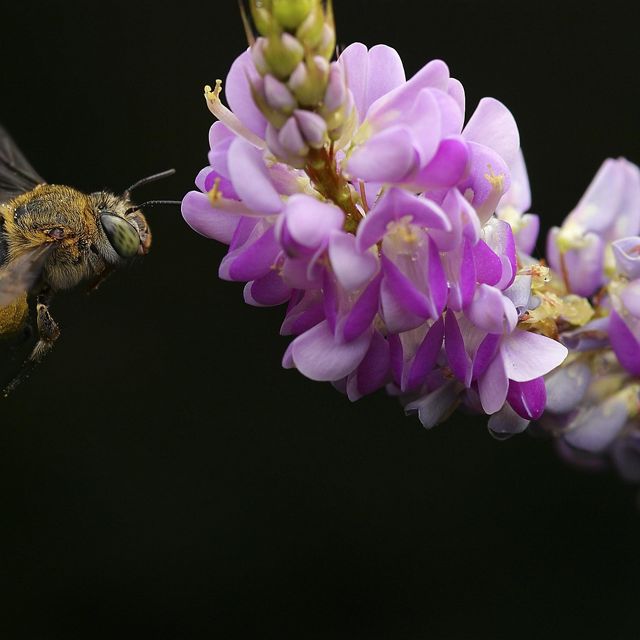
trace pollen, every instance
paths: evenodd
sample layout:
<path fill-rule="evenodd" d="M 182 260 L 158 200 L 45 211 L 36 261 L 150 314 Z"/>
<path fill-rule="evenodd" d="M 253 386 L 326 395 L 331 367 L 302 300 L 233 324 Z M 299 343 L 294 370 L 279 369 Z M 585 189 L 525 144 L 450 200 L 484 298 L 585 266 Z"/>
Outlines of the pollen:
<path fill-rule="evenodd" d="M 212 189 L 208 192 L 208 196 L 210 203 L 214 206 L 223 196 L 219 186 L 220 184 L 220 178 L 216 176 Z"/>
<path fill-rule="evenodd" d="M 504 188 L 504 182 L 505 176 L 503 173 L 497 174 L 494 173 L 492 166 L 488 163 L 488 173 L 484 174 L 485 179 L 490 183 L 493 190 L 502 192 Z"/>

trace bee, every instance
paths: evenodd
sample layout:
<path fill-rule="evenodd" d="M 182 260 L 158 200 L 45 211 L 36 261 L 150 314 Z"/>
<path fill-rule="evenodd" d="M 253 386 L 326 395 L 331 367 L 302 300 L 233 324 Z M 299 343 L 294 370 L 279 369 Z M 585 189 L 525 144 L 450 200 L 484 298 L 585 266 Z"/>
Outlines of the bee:
<path fill-rule="evenodd" d="M 51 301 L 57 292 L 70 289 L 83 282 L 88 282 L 91 289 L 95 288 L 115 269 L 135 256 L 148 254 L 153 236 L 141 208 L 161 204 L 180 204 L 176 201 L 153 200 L 137 205 L 132 202 L 131 193 L 135 188 L 174 174 L 173 169 L 142 178 L 119 195 L 104 190 L 86 194 L 71 187 L 46 183 L 33 168 L 5 130 L 0 125 L 0 338 L 11 338 L 25 331 L 34 306 L 37 341 L 19 373 L 3 390 L 6 397 L 49 352 L 60 335 L 60 329 L 50 312 Z"/>

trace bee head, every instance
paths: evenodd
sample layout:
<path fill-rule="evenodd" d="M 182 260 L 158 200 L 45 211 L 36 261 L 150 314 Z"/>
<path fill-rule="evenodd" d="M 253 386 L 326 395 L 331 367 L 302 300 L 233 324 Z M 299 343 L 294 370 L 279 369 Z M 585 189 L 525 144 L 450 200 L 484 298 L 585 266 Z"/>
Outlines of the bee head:
<path fill-rule="evenodd" d="M 167 171 L 144 178 L 131 185 L 121 196 L 115 196 L 104 192 L 93 194 L 94 204 L 106 244 L 103 242 L 102 252 L 98 246 L 99 252 L 110 262 L 117 262 L 118 258 L 125 259 L 131 258 L 137 255 L 146 255 L 149 251 L 151 243 L 151 232 L 145 217 L 140 209 L 163 204 L 180 204 L 179 201 L 151 200 L 138 205 L 131 204 L 131 191 L 143 185 L 170 176 L 175 172 L 171 169 Z"/>

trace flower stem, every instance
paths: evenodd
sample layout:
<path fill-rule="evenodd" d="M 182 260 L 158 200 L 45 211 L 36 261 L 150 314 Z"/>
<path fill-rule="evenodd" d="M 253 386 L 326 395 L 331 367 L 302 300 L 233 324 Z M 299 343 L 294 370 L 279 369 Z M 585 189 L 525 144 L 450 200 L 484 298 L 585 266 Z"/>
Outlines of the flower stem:
<path fill-rule="evenodd" d="M 324 197 L 337 205 L 345 212 L 346 216 L 344 227 L 345 231 L 351 233 L 355 232 L 360 221 L 363 217 L 362 213 L 354 203 L 350 186 L 348 182 L 338 170 L 332 152 L 324 147 L 320 149 L 312 149 L 308 156 L 308 160 L 305 170 L 317 191 Z"/>

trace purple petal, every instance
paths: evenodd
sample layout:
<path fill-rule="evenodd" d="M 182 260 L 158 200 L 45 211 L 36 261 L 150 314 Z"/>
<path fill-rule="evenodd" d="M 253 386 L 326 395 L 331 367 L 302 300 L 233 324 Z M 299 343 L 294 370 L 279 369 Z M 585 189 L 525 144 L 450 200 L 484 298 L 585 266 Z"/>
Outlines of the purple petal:
<path fill-rule="evenodd" d="M 615 310 L 611 312 L 609 322 L 609 336 L 612 347 L 621 365 L 634 376 L 640 376 L 640 344 L 625 322 Z"/>
<path fill-rule="evenodd" d="M 468 306 L 472 299 L 476 288 L 476 278 L 473 253 L 471 244 L 467 238 L 463 239 L 462 251 L 453 251 L 443 255 L 443 259 L 446 265 L 445 270 L 448 276 L 449 292 L 448 306 L 455 311 L 460 311 Z"/>
<path fill-rule="evenodd" d="M 471 372 L 471 361 L 467 354 L 462 334 L 455 315 L 452 311 L 447 311 L 445 318 L 445 331 L 444 335 L 445 349 L 449 365 L 452 371 L 457 378 L 467 386 L 470 384 Z"/>
<path fill-rule="evenodd" d="M 530 421 L 521 417 L 513 410 L 509 404 L 505 404 L 499 411 L 491 415 L 487 425 L 490 432 L 502 439 L 506 436 L 519 434 L 525 431 L 528 426 Z"/>
<path fill-rule="evenodd" d="M 340 284 L 346 291 L 351 292 L 358 290 L 370 280 L 379 268 L 377 256 L 370 251 L 360 252 L 356 246 L 356 240 L 354 236 L 340 231 L 335 231 L 331 234 L 328 253 L 332 268 Z"/>
<path fill-rule="evenodd" d="M 350 400 L 354 401 L 365 395 L 372 393 L 386 384 L 389 378 L 389 367 L 390 363 L 389 346 L 388 341 L 376 330 L 373 334 L 369 348 L 364 358 L 356 370 L 355 374 L 351 375 L 347 383 L 347 393 Z"/>
<path fill-rule="evenodd" d="M 442 347 L 444 335 L 444 321 L 441 317 L 430 327 L 423 341 L 417 350 L 405 381 L 402 383 L 402 392 L 412 391 L 420 387 L 423 383 L 427 375 L 434 367 Z"/>
<path fill-rule="evenodd" d="M 459 184 L 459 188 L 466 198 L 468 191 L 471 196 L 471 203 L 475 209 L 482 224 L 488 221 L 495 211 L 502 196 L 510 188 L 510 179 L 507 165 L 498 153 L 488 147 L 469 141 L 468 146 L 470 154 L 469 167 L 469 176 Z"/>
<path fill-rule="evenodd" d="M 341 229 L 344 221 L 344 212 L 336 206 L 320 201 L 313 197 L 302 194 L 296 194 L 290 197 L 278 222 L 278 235 L 284 247 L 283 229 L 285 229 L 292 242 L 304 248 L 313 251 L 327 244 L 332 231 Z"/>
<path fill-rule="evenodd" d="M 282 304 L 288 301 L 291 295 L 292 290 L 283 280 L 282 276 L 274 268 L 262 278 L 247 283 L 244 290 L 244 298 L 246 303 L 256 306 L 274 306 Z"/>
<path fill-rule="evenodd" d="M 571 430 L 564 434 L 564 440 L 570 445 L 581 450 L 597 453 L 604 451 L 618 435 L 626 423 L 629 417 L 627 404 L 625 400 L 615 396 L 579 413 L 577 417 L 571 424 Z"/>
<path fill-rule="evenodd" d="M 366 329 L 370 327 L 378 311 L 379 305 L 379 297 L 380 285 L 382 274 L 380 273 L 367 287 L 356 301 L 346 318 L 341 331 L 345 341 L 352 341 L 362 334 Z"/>
<path fill-rule="evenodd" d="M 384 194 L 358 227 L 357 236 L 357 246 L 360 251 L 364 251 L 378 242 L 386 234 L 389 223 L 408 217 L 413 223 L 419 226 L 447 231 L 451 229 L 451 223 L 442 209 L 434 202 L 426 198 L 417 196 L 399 188 L 392 187 Z"/>
<path fill-rule="evenodd" d="M 410 414 L 417 411 L 420 422 L 425 428 L 430 429 L 443 420 L 453 409 L 459 401 L 460 389 L 454 381 L 448 381 L 433 391 L 415 401 L 410 403 L 405 406 L 405 413 Z"/>
<path fill-rule="evenodd" d="M 345 377 L 357 367 L 367 353 L 371 339 L 371 333 L 364 333 L 358 338 L 350 342 L 338 343 L 330 329 L 325 320 L 293 340 L 291 353 L 294 363 L 301 373 L 312 380 L 321 381 L 328 381 L 337 380 Z"/>
<path fill-rule="evenodd" d="M 221 122 L 217 121 L 210 127 L 209 136 L 210 151 L 208 155 L 209 163 L 213 169 L 222 175 L 228 178 L 230 177 L 227 160 L 228 152 L 230 146 L 237 136 Z"/>
<path fill-rule="evenodd" d="M 237 281 L 246 281 L 259 279 L 269 273 L 281 250 L 275 239 L 273 227 L 269 227 L 254 241 L 246 244 L 241 248 L 227 254 L 221 263 L 219 273 L 219 278 Z"/>
<path fill-rule="evenodd" d="M 492 286 L 497 284 L 502 277 L 503 269 L 503 264 L 498 255 L 481 239 L 475 246 L 473 250 L 477 281 Z"/>
<path fill-rule="evenodd" d="M 503 338 L 501 349 L 501 354 L 505 369 L 509 379 L 519 382 L 525 382 L 544 375 L 548 373 L 563 362 L 568 353 L 566 347 L 558 342 L 547 337 L 529 332 L 516 329 L 513 333 Z"/>
<path fill-rule="evenodd" d="M 496 218 L 492 218 L 483 228 L 485 240 L 494 253 L 501 258 L 501 278 L 495 285 L 498 289 L 503 289 L 509 286 L 514 280 L 517 270 L 516 248 L 512 230 L 509 224 Z"/>
<path fill-rule="evenodd" d="M 436 88 L 446 92 L 449 82 L 449 71 L 447 66 L 442 60 L 433 60 L 428 63 L 408 81 L 380 98 L 371 105 L 367 114 L 367 119 L 372 120 L 379 117 L 383 114 L 396 110 L 402 112 L 406 106 L 414 104 L 419 93 L 426 88 Z"/>
<path fill-rule="evenodd" d="M 521 252 L 527 255 L 531 255 L 534 250 L 538 236 L 540 227 L 540 220 L 538 215 L 526 213 L 521 218 L 521 225 L 515 238 L 517 249 Z"/>
<path fill-rule="evenodd" d="M 504 405 L 507 395 L 509 384 L 508 378 L 502 358 L 497 355 L 493 360 L 483 375 L 478 380 L 478 387 L 481 404 L 484 411 L 490 415 L 497 412 Z"/>
<path fill-rule="evenodd" d="M 264 138 L 266 127 L 266 120 L 256 105 L 251 94 L 251 82 L 257 82 L 260 78 L 248 49 L 234 61 L 228 73 L 224 87 L 226 98 L 230 108 L 245 126 L 260 137 Z"/>
<path fill-rule="evenodd" d="M 518 319 L 518 314 L 512 302 L 502 294 L 502 292 L 494 287 L 482 284 L 477 287 L 473 301 L 466 311 L 467 317 L 478 327 L 490 333 L 501 334 L 512 331 L 516 326 Z"/>
<path fill-rule="evenodd" d="M 492 98 L 483 98 L 468 122 L 463 132 L 463 136 L 470 141 L 481 144 L 492 149 L 498 153 L 508 166 L 516 162 L 520 145 L 518 127 L 510 111 L 500 102 Z"/>
<path fill-rule="evenodd" d="M 633 236 L 618 240 L 612 243 L 612 248 L 618 271 L 630 279 L 640 278 L 640 237 Z"/>
<path fill-rule="evenodd" d="M 206 237 L 214 239 L 229 245 L 240 220 L 238 216 L 215 210 L 212 206 L 207 195 L 196 191 L 192 191 L 186 194 L 182 202 L 182 215 L 188 225 L 198 233 Z"/>
<path fill-rule="evenodd" d="M 476 380 L 485 372 L 494 359 L 501 341 L 501 335 L 489 333 L 480 343 L 473 358 L 471 379 Z"/>
<path fill-rule="evenodd" d="M 640 318 L 640 279 L 631 282 L 623 288 L 620 294 L 620 297 L 627 311 L 635 318 Z"/>
<path fill-rule="evenodd" d="M 517 414 L 526 420 L 535 420 L 539 419 L 544 411 L 547 399 L 544 379 L 541 377 L 525 382 L 520 382 L 510 381 L 507 397 L 508 402 Z"/>
<path fill-rule="evenodd" d="M 418 156 L 414 143 L 414 138 L 410 129 L 402 124 L 388 128 L 373 136 L 363 144 L 357 147 L 347 162 L 346 167 L 349 174 L 364 181 L 383 182 L 402 182 L 417 165 Z"/>
<path fill-rule="evenodd" d="M 264 162 L 261 151 L 243 139 L 237 138 L 231 145 L 229 149 L 228 162 L 232 181 L 237 193 L 246 205 L 252 210 L 265 215 L 277 213 L 282 209 L 283 204 L 278 193 L 270 180 L 268 170 Z"/>
<path fill-rule="evenodd" d="M 469 152 L 467 144 L 462 138 L 456 137 L 442 139 L 434 156 L 416 175 L 411 177 L 409 182 L 424 190 L 429 190 L 453 187 L 465 177 L 469 159 Z"/>
<path fill-rule="evenodd" d="M 577 360 L 555 370 L 545 378 L 547 397 L 547 411 L 562 414 L 574 411 L 583 400 L 591 381 L 591 368 L 581 360 Z"/>
<path fill-rule="evenodd" d="M 528 176 L 522 150 L 518 149 L 515 160 L 509 165 L 511 180 L 511 186 L 500 201 L 499 208 L 510 206 L 520 213 L 527 212 L 531 205 L 531 194 Z"/>
<path fill-rule="evenodd" d="M 280 330 L 280 335 L 300 335 L 319 323 L 324 319 L 323 301 L 318 291 L 311 291 L 304 293 L 300 300 L 295 303 L 290 305 Z"/>
<path fill-rule="evenodd" d="M 380 299 L 381 313 L 388 331 L 395 334 L 411 330 L 423 324 L 425 320 L 425 316 L 415 314 L 407 310 L 405 306 L 402 298 L 394 288 L 393 284 L 386 279 L 382 280 L 380 291 Z"/>

